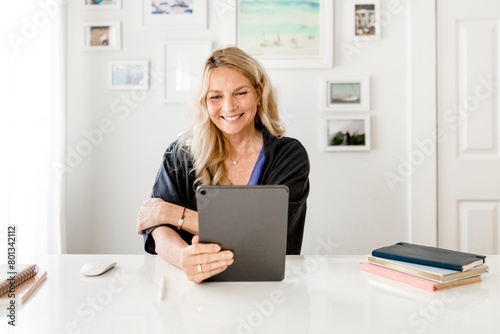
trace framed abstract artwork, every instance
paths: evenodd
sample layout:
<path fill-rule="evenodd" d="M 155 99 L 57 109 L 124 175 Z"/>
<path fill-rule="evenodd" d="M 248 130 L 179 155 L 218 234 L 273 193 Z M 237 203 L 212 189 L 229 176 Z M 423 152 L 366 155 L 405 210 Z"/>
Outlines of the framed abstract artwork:
<path fill-rule="evenodd" d="M 141 18 L 143 29 L 162 30 L 174 30 L 177 32 L 197 30 L 203 30 L 207 28 L 207 0 L 173 0 L 169 1 L 149 0 L 142 0 L 142 9 Z"/>

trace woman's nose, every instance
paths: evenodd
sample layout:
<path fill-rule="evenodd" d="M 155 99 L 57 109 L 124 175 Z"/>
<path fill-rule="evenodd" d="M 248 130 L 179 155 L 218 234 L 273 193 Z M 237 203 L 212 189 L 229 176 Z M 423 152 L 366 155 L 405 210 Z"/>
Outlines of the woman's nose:
<path fill-rule="evenodd" d="M 236 107 L 235 102 L 234 104 L 233 97 L 231 96 L 227 96 L 229 97 L 225 97 L 223 103 L 223 111 L 229 112 L 234 110 Z"/>

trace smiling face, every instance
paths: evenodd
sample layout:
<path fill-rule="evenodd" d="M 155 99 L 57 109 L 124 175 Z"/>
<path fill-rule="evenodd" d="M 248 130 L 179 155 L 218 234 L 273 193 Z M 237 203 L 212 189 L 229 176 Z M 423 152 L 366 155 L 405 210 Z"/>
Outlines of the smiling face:
<path fill-rule="evenodd" d="M 229 138 L 250 136 L 255 133 L 255 129 L 254 122 L 257 111 L 258 101 L 258 94 L 250 82 L 245 76 L 235 69 L 225 67 L 221 67 L 213 70 L 211 74 L 206 100 L 208 112 L 212 121 L 223 134 Z"/>

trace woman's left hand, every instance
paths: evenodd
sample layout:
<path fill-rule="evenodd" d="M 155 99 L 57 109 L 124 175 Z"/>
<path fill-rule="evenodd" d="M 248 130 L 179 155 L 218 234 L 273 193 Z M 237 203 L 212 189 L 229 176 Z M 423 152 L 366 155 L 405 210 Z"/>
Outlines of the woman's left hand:
<path fill-rule="evenodd" d="M 221 246 L 217 244 L 199 243 L 199 236 L 194 236 L 192 240 L 192 244 L 184 248 L 182 256 L 181 266 L 190 281 L 198 283 L 224 271 L 230 265 L 234 262 L 233 253 L 228 250 L 221 250 Z"/>

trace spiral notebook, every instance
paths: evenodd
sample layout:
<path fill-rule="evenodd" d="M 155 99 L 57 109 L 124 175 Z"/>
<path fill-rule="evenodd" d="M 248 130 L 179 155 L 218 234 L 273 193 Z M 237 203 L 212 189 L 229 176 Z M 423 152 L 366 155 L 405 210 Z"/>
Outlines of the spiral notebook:
<path fill-rule="evenodd" d="M 13 271 L 9 269 L 7 265 L 0 265 L 1 274 L 0 289 L 0 305 L 5 305 L 11 302 L 9 301 L 15 298 L 17 302 L 21 304 L 27 301 L 28 299 L 33 293 L 43 282 L 46 278 L 46 271 L 40 271 L 39 268 L 35 263 L 30 265 L 18 265 L 15 272 L 17 274 L 11 274 Z M 12 282 L 14 282 L 14 287 L 12 287 Z"/>

